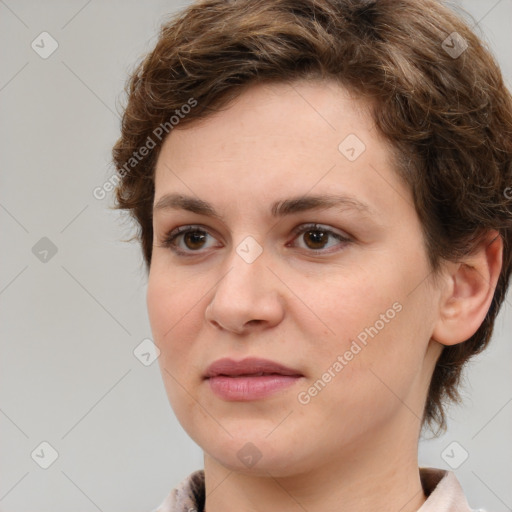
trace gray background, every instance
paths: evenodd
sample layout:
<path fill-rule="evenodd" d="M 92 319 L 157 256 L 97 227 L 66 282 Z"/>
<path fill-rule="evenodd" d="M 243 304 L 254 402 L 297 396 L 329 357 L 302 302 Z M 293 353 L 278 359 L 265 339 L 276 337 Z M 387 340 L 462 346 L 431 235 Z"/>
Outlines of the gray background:
<path fill-rule="evenodd" d="M 92 191 L 111 177 L 110 150 L 119 133 L 119 106 L 127 73 L 155 41 L 162 17 L 187 4 L 174 1 L 49 1 L 0 0 L 1 73 L 0 84 L 0 153 L 1 157 L 0 218 L 3 250 L 0 271 L 1 357 L 0 380 L 0 510 L 6 512 L 115 511 L 151 511 L 183 477 L 202 466 L 202 454 L 182 430 L 168 404 L 156 362 L 146 367 L 132 353 L 144 338 L 151 338 L 145 303 L 145 277 L 138 245 L 120 241 L 131 234 L 130 225 L 109 208 L 111 197 L 95 200 Z M 449 431 L 439 439 L 420 442 L 420 464 L 446 468 L 460 463 L 466 450 L 469 456 L 456 471 L 472 506 L 500 512 L 512 509 L 512 381 L 510 366 L 512 359 L 512 302 L 511 293 L 496 323 L 494 340 L 489 350 L 477 358 L 466 373 L 465 406 L 450 409 Z M 478 33 L 486 39 L 499 60 L 510 88 L 512 81 L 512 0 L 459 2 L 472 14 Z M 43 30 L 49 32 L 60 46 L 45 60 L 30 45 Z M 40 467 L 52 455 L 40 442 L 47 441 L 59 454 L 48 470 Z M 46 236 L 58 251 L 53 255 L 48 241 L 39 241 Z"/>

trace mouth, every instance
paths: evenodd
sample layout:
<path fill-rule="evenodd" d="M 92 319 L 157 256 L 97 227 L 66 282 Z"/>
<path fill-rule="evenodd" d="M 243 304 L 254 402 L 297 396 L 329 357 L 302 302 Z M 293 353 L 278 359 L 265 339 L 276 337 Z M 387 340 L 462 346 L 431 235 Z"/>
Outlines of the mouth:
<path fill-rule="evenodd" d="M 303 376 L 300 372 L 276 362 L 267 359 L 249 358 L 239 361 L 227 358 L 223 358 L 216 361 L 209 366 L 204 376 L 205 378 L 209 378 L 221 376 L 232 377 L 246 377 L 250 376 L 257 377 L 268 375 L 295 376 Z"/>
<path fill-rule="evenodd" d="M 265 398 L 291 386 L 304 376 L 299 371 L 270 360 L 253 358 L 248 358 L 238 362 L 228 358 L 224 358 L 216 361 L 208 367 L 203 379 L 208 381 L 213 393 L 224 400 L 229 401 L 245 401 L 256 400 Z"/>

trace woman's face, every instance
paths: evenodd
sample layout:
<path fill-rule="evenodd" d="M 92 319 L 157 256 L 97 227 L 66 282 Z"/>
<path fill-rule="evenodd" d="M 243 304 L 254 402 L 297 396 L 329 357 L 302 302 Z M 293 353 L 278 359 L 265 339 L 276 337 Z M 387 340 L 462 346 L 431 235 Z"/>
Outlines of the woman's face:
<path fill-rule="evenodd" d="M 207 454 L 226 467 L 284 476 L 346 457 L 361 457 L 397 446 L 414 452 L 428 384 L 440 347 L 430 339 L 439 312 L 435 309 L 441 295 L 432 284 L 420 225 L 409 190 L 397 178 L 388 148 L 361 102 L 330 81 L 304 82 L 253 86 L 226 109 L 184 129 L 174 128 L 163 145 L 156 167 L 153 253 L 146 299 L 155 343 L 161 351 L 159 362 L 169 400 L 182 426 Z M 238 363 L 249 358 L 265 359 L 286 367 L 287 371 L 271 366 Z M 210 365 L 226 357 L 232 365 L 220 365 L 206 378 Z M 177 228 L 191 230 L 174 236 Z"/>

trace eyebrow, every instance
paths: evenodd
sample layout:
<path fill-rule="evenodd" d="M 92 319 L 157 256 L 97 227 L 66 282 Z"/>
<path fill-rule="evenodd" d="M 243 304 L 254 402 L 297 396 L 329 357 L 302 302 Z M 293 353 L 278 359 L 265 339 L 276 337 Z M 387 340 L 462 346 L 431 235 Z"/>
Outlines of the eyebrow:
<path fill-rule="evenodd" d="M 342 210 L 351 210 L 368 215 L 376 215 L 376 213 L 369 205 L 358 200 L 353 197 L 345 195 L 321 194 L 323 195 L 305 195 L 285 199 L 274 202 L 271 207 L 271 215 L 276 218 L 311 210 L 335 208 Z M 170 209 L 181 209 L 222 220 L 222 217 L 211 204 L 201 199 L 180 194 L 166 194 L 159 199 L 155 204 L 153 208 L 153 212 Z"/>

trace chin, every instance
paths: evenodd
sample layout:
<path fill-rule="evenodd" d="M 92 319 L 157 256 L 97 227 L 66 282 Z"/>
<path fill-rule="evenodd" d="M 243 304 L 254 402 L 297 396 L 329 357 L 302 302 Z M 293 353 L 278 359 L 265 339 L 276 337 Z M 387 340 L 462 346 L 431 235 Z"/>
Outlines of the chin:
<path fill-rule="evenodd" d="M 318 453 L 314 448 L 310 456 L 297 450 L 303 446 L 299 443 L 292 442 L 292 436 L 283 435 L 284 431 L 278 436 L 267 438 L 267 434 L 252 434 L 248 431 L 237 436 L 230 437 L 226 434 L 221 441 L 219 438 L 207 440 L 201 439 L 196 441 L 203 450 L 219 464 L 231 471 L 247 475 L 268 477 L 270 475 L 274 477 L 287 477 L 301 472 L 311 465 L 311 457 Z"/>

